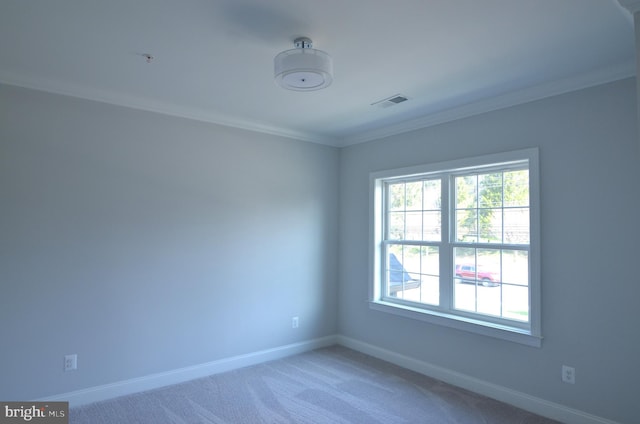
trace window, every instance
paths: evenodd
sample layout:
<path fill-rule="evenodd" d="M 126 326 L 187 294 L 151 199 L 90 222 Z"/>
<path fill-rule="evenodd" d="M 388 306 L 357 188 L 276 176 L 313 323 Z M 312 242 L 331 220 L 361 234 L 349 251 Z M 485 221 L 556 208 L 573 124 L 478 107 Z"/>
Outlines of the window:
<path fill-rule="evenodd" d="M 371 206 L 372 260 L 371 306 L 376 309 L 540 347 L 540 323 L 538 161 L 536 148 L 519 151 L 416 167 L 371 173 L 372 202 Z"/>

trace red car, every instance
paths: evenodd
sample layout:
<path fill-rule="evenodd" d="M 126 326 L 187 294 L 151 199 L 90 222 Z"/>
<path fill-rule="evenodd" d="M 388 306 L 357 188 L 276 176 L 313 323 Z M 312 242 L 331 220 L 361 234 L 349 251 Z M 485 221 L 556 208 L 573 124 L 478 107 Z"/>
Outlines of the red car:
<path fill-rule="evenodd" d="M 472 264 L 457 264 L 455 270 L 455 274 L 456 278 L 460 279 L 464 282 L 475 283 L 476 281 L 485 286 L 498 286 L 500 282 L 500 277 L 499 273 L 479 267 L 476 272 L 476 266 Z"/>

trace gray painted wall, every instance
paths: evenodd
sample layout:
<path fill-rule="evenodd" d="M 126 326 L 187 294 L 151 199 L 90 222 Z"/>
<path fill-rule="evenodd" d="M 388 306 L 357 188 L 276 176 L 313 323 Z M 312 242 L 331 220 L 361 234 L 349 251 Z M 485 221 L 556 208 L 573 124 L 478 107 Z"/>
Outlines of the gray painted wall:
<path fill-rule="evenodd" d="M 333 334 L 337 331 L 337 203 L 339 156 L 338 149 L 98 103 L 7 86 L 0 88 L 0 400 L 27 400 L 166 371 Z M 79 371 L 62 373 L 63 355 L 78 353 Z M 300 316 L 300 329 L 291 330 L 291 316 Z"/>
<path fill-rule="evenodd" d="M 635 114 L 635 79 L 620 81 L 340 150 L 187 120 L 1 85 L 0 89 L 0 400 L 30 399 L 124 380 L 338 333 L 477 378 L 624 423 L 636 420 L 640 346 L 637 316 L 640 282 L 636 272 L 640 173 Z M 540 147 L 542 220 L 543 347 L 538 349 L 376 312 L 368 308 L 368 172 L 535 146 Z M 576 366 L 576 386 L 560 383 L 561 364 Z M 78 352 L 80 371 L 63 374 L 62 357 Z M 301 327 L 296 332 L 290 328 L 291 315 L 300 315 Z"/>
<path fill-rule="evenodd" d="M 636 55 L 636 69 L 640 69 L 640 11 L 637 11 L 633 14 L 634 24 L 635 39 Z M 638 147 L 640 150 L 640 105 L 636 104 L 637 113 L 638 121 L 639 134 L 638 139 Z M 640 79 L 636 78 L 636 88 L 637 94 L 636 98 L 640 100 Z M 640 9 L 640 2 L 635 6 Z"/>
<path fill-rule="evenodd" d="M 424 361 L 541 398 L 624 423 L 637 422 L 639 412 L 637 395 L 640 378 L 640 332 L 638 328 L 638 300 L 640 296 L 640 279 L 637 266 L 640 235 L 640 159 L 637 147 L 635 104 L 635 78 L 554 97 L 344 149 L 341 154 L 339 297 L 339 330 L 341 334 Z M 543 347 L 539 349 L 420 322 L 368 309 L 368 180 L 369 172 L 523 148 L 540 147 L 541 185 L 542 300 Z M 560 382 L 561 364 L 576 366 L 576 385 L 570 385 Z"/>

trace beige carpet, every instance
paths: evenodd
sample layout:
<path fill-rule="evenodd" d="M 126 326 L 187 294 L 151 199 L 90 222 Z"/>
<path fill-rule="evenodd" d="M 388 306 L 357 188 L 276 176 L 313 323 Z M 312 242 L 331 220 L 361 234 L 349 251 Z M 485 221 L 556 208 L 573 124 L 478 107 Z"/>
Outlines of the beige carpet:
<path fill-rule="evenodd" d="M 243 423 L 289 423 L 330 424 L 351 423 L 374 424 L 406 423 L 445 424 L 548 424 L 556 422 L 476 394 L 452 386 L 343 347 L 334 346 L 267 363 L 241 369 L 155 390 L 71 409 L 70 424 L 127 423 L 171 424 L 212 423 L 216 424 Z"/>

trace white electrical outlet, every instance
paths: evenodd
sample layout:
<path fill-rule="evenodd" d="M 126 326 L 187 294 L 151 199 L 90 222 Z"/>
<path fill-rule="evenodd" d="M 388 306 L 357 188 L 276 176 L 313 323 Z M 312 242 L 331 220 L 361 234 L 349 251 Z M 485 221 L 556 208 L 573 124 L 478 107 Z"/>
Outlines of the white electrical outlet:
<path fill-rule="evenodd" d="M 575 384 L 575 368 L 563 364 L 562 369 L 562 381 L 569 384 Z"/>
<path fill-rule="evenodd" d="M 292 328 L 294 328 L 294 329 L 299 327 L 299 317 L 295 316 L 293 317 L 292 318 Z"/>
<path fill-rule="evenodd" d="M 64 370 L 65 372 L 70 371 L 77 370 L 77 354 L 71 354 L 69 355 L 65 355 L 64 360 Z"/>

